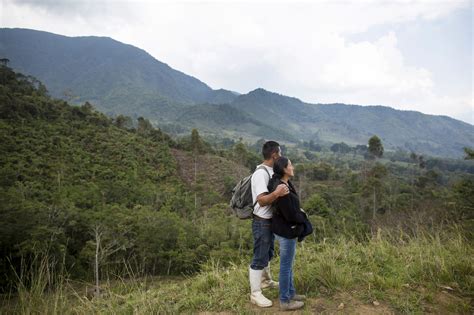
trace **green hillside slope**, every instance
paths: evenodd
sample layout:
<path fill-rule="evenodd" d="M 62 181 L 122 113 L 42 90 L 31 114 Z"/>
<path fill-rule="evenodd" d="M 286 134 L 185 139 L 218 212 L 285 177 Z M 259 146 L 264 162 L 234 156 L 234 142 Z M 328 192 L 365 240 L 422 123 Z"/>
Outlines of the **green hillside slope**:
<path fill-rule="evenodd" d="M 250 138 L 255 140 L 259 138 L 270 138 L 296 142 L 297 138 L 290 133 L 279 127 L 271 123 L 267 123 L 245 112 L 227 104 L 204 104 L 197 106 L 190 107 L 180 110 L 181 114 L 177 118 L 175 122 L 183 126 L 191 126 L 194 128 L 198 128 L 208 134 L 231 137 L 237 139 L 241 137 Z"/>
<path fill-rule="evenodd" d="M 141 117 L 134 128 L 124 116 L 112 119 L 97 111 L 88 102 L 81 106 L 71 106 L 63 101 L 50 98 L 44 85 L 34 78 L 19 74 L 4 66 L 0 68 L 0 314 L 195 313 L 254 313 L 262 310 L 249 302 L 248 268 L 253 246 L 251 220 L 240 220 L 231 214 L 227 206 L 230 190 L 238 179 L 249 173 L 249 168 L 233 163 L 232 159 L 253 168 L 260 160 L 241 142 L 234 144 L 229 151 L 213 148 L 204 142 L 196 131 L 189 137 L 176 142 Z M 436 313 L 471 314 L 474 288 L 472 256 L 474 252 L 472 230 L 474 180 L 466 168 L 449 170 L 449 163 L 436 171 L 430 169 L 430 159 L 424 166 L 385 159 L 366 161 L 361 158 L 332 156 L 309 163 L 296 162 L 294 182 L 315 232 L 298 245 L 295 267 L 296 290 L 309 296 L 302 313 Z M 265 294 L 275 303 L 267 312 L 278 313 L 278 290 L 265 289 Z M 279 271 L 278 249 L 271 266 L 275 279 Z M 250 116 L 234 114 L 243 121 Z M 233 121 L 222 117 L 222 123 L 229 124 Z"/>
<path fill-rule="evenodd" d="M 15 73 L 5 66 L 0 66 L 0 269 L 3 276 L 0 280 L 0 291 L 8 290 L 9 281 L 15 278 L 13 271 L 20 272 L 22 258 L 30 262 L 37 253 L 49 253 L 52 270 L 62 260 L 72 277 L 91 278 L 96 244 L 101 246 L 101 257 L 109 262 L 100 268 L 102 273 L 117 270 L 124 260 L 138 262 L 140 270 L 157 274 L 168 274 L 197 271 L 200 262 L 212 255 L 220 255 L 219 243 L 234 240 L 233 232 L 217 232 L 218 242 L 205 236 L 210 224 L 202 218 L 202 211 L 224 200 L 219 182 L 199 188 L 191 187 L 183 180 L 186 176 L 175 157 L 177 150 L 171 151 L 172 140 L 165 134 L 153 128 L 142 119 L 136 129 L 118 128 L 118 122 L 95 110 L 87 103 L 79 107 L 49 97 L 44 86 L 34 78 Z M 229 161 L 213 167 L 214 172 L 225 167 L 227 184 L 236 182 L 241 176 L 242 168 Z M 222 215 L 225 209 L 225 205 L 214 210 Z M 201 199 L 200 205 L 196 208 L 195 193 Z M 223 215 L 217 223 L 233 219 Z M 226 229 L 232 225 L 226 222 L 218 228 Z M 200 196 L 214 196 L 212 200 Z"/>

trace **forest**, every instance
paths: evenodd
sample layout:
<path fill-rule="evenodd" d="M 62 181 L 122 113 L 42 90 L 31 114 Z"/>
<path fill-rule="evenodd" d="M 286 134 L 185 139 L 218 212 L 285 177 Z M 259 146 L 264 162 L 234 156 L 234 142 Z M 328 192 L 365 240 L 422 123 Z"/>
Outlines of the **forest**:
<path fill-rule="evenodd" d="M 1 313 L 107 313 L 254 312 L 248 301 L 248 276 L 246 272 L 252 250 L 251 220 L 238 220 L 229 207 L 232 188 L 243 177 L 249 175 L 262 160 L 260 151 L 265 138 L 250 144 L 242 139 L 203 137 L 196 128 L 187 136 L 173 137 L 151 123 L 146 117 L 106 116 L 88 102 L 78 107 L 50 97 L 46 86 L 33 77 L 17 73 L 5 65 L 0 68 L 0 267 Z M 474 151 L 466 146 L 464 160 L 425 156 L 416 152 L 385 151 L 383 141 L 373 134 L 365 144 L 353 146 L 343 143 L 318 143 L 317 139 L 293 144 L 281 141 L 282 152 L 296 165 L 294 182 L 303 205 L 315 229 L 313 234 L 298 246 L 295 271 L 296 287 L 310 297 L 306 312 L 359 312 L 365 307 L 381 312 L 410 313 L 472 313 L 474 292 Z M 274 274 L 278 275 L 278 256 L 274 263 Z M 276 300 L 277 291 L 268 294 Z"/>

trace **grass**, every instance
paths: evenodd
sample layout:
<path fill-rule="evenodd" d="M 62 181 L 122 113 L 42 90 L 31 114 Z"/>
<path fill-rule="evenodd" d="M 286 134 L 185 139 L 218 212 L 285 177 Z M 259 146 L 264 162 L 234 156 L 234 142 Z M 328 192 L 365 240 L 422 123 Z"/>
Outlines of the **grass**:
<path fill-rule="evenodd" d="M 445 234 L 441 232 L 433 234 L 420 233 L 415 237 L 410 237 L 402 233 L 396 235 L 380 231 L 377 235 L 366 242 L 359 242 L 352 240 L 339 239 L 334 242 L 312 246 L 310 250 L 300 250 L 296 276 L 297 286 L 309 294 L 318 294 L 321 288 L 332 294 L 342 291 L 357 291 L 356 296 L 370 304 L 374 300 L 387 302 L 394 310 L 404 313 L 412 313 L 423 312 L 424 303 L 436 303 L 431 296 L 439 292 L 442 287 L 452 287 L 458 296 L 466 297 L 466 302 L 459 306 L 461 313 L 469 310 L 468 299 L 473 297 L 474 285 L 474 268 L 472 258 L 474 254 L 472 245 L 459 233 Z"/>
<path fill-rule="evenodd" d="M 375 300 L 394 313 L 413 314 L 429 312 L 467 314 L 473 313 L 472 301 L 474 290 L 474 248 L 461 232 L 455 230 L 432 232 L 418 231 L 417 236 L 410 236 L 402 232 L 379 230 L 377 234 L 360 241 L 342 238 L 316 243 L 309 240 L 298 245 L 295 267 L 295 284 L 298 291 L 307 295 L 312 302 L 304 311 L 310 312 L 322 307 L 329 312 L 341 301 L 348 305 L 354 301 L 371 306 Z M 126 278 L 120 278 L 103 286 L 102 297 L 90 299 L 84 291 L 84 285 L 75 285 L 67 278 L 57 278 L 54 290 L 47 290 L 47 284 L 51 283 L 47 260 L 39 261 L 36 272 L 29 277 L 35 280 L 26 285 L 22 275 L 18 277 L 19 289 L 15 294 L 4 296 L 0 313 L 97 314 L 189 313 L 204 312 L 220 312 L 251 313 L 255 311 L 248 302 L 248 257 L 232 265 L 224 267 L 217 261 L 210 261 L 203 266 L 201 272 L 195 276 L 176 278 L 137 278 L 130 272 Z M 264 291 L 275 303 L 278 299 L 277 291 Z M 275 278 L 278 274 L 278 258 L 271 264 Z M 350 313 L 355 309 L 345 308 Z"/>

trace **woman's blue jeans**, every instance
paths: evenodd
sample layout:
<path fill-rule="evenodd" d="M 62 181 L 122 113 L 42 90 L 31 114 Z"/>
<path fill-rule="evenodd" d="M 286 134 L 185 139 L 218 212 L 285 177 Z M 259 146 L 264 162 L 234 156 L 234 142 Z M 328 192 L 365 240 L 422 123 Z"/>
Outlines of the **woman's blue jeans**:
<path fill-rule="evenodd" d="M 280 247 L 280 262 L 279 285 L 279 297 L 281 302 L 288 303 L 291 299 L 297 293 L 294 287 L 293 274 L 293 268 L 296 251 L 297 238 L 291 239 L 286 238 L 276 235 L 276 239 L 279 241 Z"/>

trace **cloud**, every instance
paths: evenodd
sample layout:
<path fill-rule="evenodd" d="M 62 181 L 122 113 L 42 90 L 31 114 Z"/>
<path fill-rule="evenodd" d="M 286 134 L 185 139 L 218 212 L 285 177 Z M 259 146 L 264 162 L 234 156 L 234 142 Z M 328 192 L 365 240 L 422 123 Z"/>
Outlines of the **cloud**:
<path fill-rule="evenodd" d="M 17 7 L 32 8 L 38 12 L 54 15 L 59 15 L 64 17 L 79 16 L 85 19 L 106 17 L 107 19 L 114 16 L 118 9 L 125 11 L 129 9 L 132 3 L 124 1 L 104 0 L 99 1 L 89 0 L 4 0 L 4 2 Z"/>
<path fill-rule="evenodd" d="M 311 102 L 343 102 L 357 104 L 380 104 L 402 109 L 418 110 L 426 113 L 454 115 L 472 110 L 472 95 L 470 91 L 463 95 L 437 95 L 437 88 L 433 78 L 433 70 L 407 63 L 399 46 L 396 32 L 388 31 L 373 41 L 350 41 L 351 34 L 362 33 L 373 27 L 400 24 L 422 19 L 431 20 L 442 19 L 460 8 L 469 8 L 470 1 L 438 1 L 392 0 L 292 2 L 273 1 L 219 2 L 181 1 L 176 2 L 152 1 L 57 1 L 5 0 L 3 21 L 6 26 L 35 28 L 70 35 L 93 35 L 108 36 L 144 49 L 160 60 L 179 70 L 198 78 L 215 88 L 226 88 L 243 93 L 261 87 Z"/>
<path fill-rule="evenodd" d="M 125 1 L 104 0 L 98 1 L 86 0 L 2 0 L 2 27 L 18 27 L 36 29 L 71 36 L 103 35 L 113 37 L 119 29 L 131 27 L 130 22 L 140 17 L 134 13 L 140 13 L 133 9 L 133 4 Z"/>

